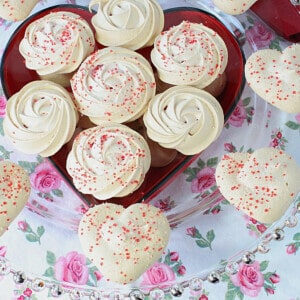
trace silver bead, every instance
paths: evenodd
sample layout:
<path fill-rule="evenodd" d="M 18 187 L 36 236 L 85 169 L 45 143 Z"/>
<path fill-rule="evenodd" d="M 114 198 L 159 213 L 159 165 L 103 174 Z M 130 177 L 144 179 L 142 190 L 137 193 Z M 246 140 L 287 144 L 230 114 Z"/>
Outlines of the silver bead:
<path fill-rule="evenodd" d="M 298 222 L 298 220 L 296 216 L 291 216 L 285 221 L 285 225 L 290 228 L 292 228 L 296 226 Z"/>
<path fill-rule="evenodd" d="M 13 275 L 13 279 L 16 284 L 20 284 L 24 283 L 27 279 L 26 275 L 25 273 L 20 271 L 21 272 L 17 272 Z"/>
<path fill-rule="evenodd" d="M 189 283 L 189 287 L 192 291 L 196 292 L 200 292 L 203 288 L 203 280 L 199 278 L 195 277 L 196 278 L 191 279 Z"/>
<path fill-rule="evenodd" d="M 273 236 L 273 238 L 278 241 L 280 241 L 284 239 L 284 231 L 282 229 L 278 228 L 274 231 Z"/>
<path fill-rule="evenodd" d="M 89 297 L 89 300 L 101 300 L 102 299 L 102 295 L 99 293 L 95 291 L 93 291 Z"/>
<path fill-rule="evenodd" d="M 36 291 L 34 292 L 39 292 L 45 289 L 46 285 L 44 281 L 38 278 L 34 279 L 31 283 L 31 286 L 32 290 Z"/>
<path fill-rule="evenodd" d="M 300 5 L 300 0 L 290 0 L 291 4 L 295 6 Z"/>
<path fill-rule="evenodd" d="M 259 244 L 258 243 L 257 249 L 259 253 L 265 254 L 269 252 L 270 250 L 270 245 L 267 243 L 263 243 L 263 242 Z"/>
<path fill-rule="evenodd" d="M 242 261 L 246 264 L 251 264 L 253 263 L 255 259 L 255 255 L 254 254 L 250 252 L 246 252 L 242 257 Z"/>
<path fill-rule="evenodd" d="M 173 285 L 170 289 L 170 293 L 175 297 L 178 297 L 182 296 L 183 292 L 184 292 L 184 288 L 179 284 L 177 284 Z"/>
<path fill-rule="evenodd" d="M 239 268 L 239 264 L 237 262 L 231 261 L 233 262 L 228 262 L 226 266 L 225 267 L 225 272 L 231 275 L 236 274 L 238 272 Z"/>
<path fill-rule="evenodd" d="M 136 289 L 132 290 L 129 294 L 129 296 L 130 300 L 143 300 L 145 297 L 142 291 L 138 290 L 139 289 Z"/>
<path fill-rule="evenodd" d="M 0 275 L 5 275 L 9 274 L 11 270 L 9 261 L 4 257 L 2 256 L 0 256 Z"/>
<path fill-rule="evenodd" d="M 124 299 L 124 295 L 120 294 L 122 293 L 116 292 L 112 292 L 109 296 L 109 300 L 122 300 Z"/>
<path fill-rule="evenodd" d="M 149 294 L 151 300 L 164 300 L 165 298 L 165 296 L 164 291 L 158 288 L 154 288 L 156 289 L 151 290 Z"/>
<path fill-rule="evenodd" d="M 214 271 L 212 272 L 208 275 L 208 281 L 212 283 L 218 283 L 220 280 L 220 274 L 217 272 Z"/>
<path fill-rule="evenodd" d="M 78 300 L 82 299 L 83 295 L 82 297 L 82 294 L 79 290 L 75 289 L 73 289 L 70 293 L 70 299 L 74 300 Z"/>
<path fill-rule="evenodd" d="M 64 294 L 62 293 L 64 292 L 61 286 L 59 285 L 54 284 L 50 289 L 50 293 L 52 297 L 59 297 Z"/>

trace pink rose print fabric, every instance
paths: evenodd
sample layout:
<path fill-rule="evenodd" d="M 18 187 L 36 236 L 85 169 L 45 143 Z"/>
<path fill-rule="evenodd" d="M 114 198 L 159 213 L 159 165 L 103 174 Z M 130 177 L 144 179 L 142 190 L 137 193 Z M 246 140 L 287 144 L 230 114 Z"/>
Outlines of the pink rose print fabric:
<path fill-rule="evenodd" d="M 256 297 L 260 292 L 264 284 L 264 279 L 263 275 L 260 270 L 260 266 L 258 262 L 254 262 L 254 263 L 250 265 L 242 264 L 241 263 L 240 268 L 237 274 L 231 276 L 231 280 L 234 285 L 240 288 L 241 292 L 246 295 L 253 297 Z"/>
<path fill-rule="evenodd" d="M 165 283 L 170 283 L 176 279 L 175 274 L 171 267 L 170 267 L 166 264 L 158 262 L 156 262 L 141 276 L 143 277 L 142 284 L 145 286 L 151 286 L 160 284 Z"/>
<path fill-rule="evenodd" d="M 80 254 L 75 251 L 69 253 L 64 257 L 60 257 L 56 262 L 54 266 L 55 278 L 60 281 L 68 282 L 77 284 L 82 285 L 87 283 L 89 275 L 89 271 L 86 265 L 86 259 L 84 255 Z"/>
<path fill-rule="evenodd" d="M 51 164 L 47 161 L 45 161 L 36 167 L 34 172 L 30 175 L 30 180 L 33 187 L 35 189 L 43 193 L 48 193 L 60 187 L 62 179 L 61 177 Z"/>
<path fill-rule="evenodd" d="M 263 23 L 259 22 L 255 22 L 252 27 L 247 30 L 246 31 L 246 37 L 251 46 L 253 44 L 255 48 L 263 48 L 268 47 L 272 40 L 274 40 L 275 36 L 274 32 L 266 27 Z"/>
<path fill-rule="evenodd" d="M 241 151 L 250 153 L 262 146 L 276 147 L 287 151 L 300 162 L 300 114 L 284 114 L 267 104 L 254 94 L 246 82 L 244 90 L 236 101 L 219 139 L 194 160 L 185 170 L 181 169 L 170 185 L 164 185 L 150 202 L 161 210 L 172 220 L 171 225 L 172 230 L 170 242 L 161 258 L 146 270 L 142 276 L 132 285 L 146 292 L 145 299 L 150 300 L 150 291 L 159 286 L 165 290 L 165 295 L 161 296 L 160 289 L 153 296 L 153 300 L 163 299 L 168 300 L 177 298 L 167 292 L 174 283 L 185 283 L 184 294 L 178 299 L 187 300 L 248 300 L 252 299 L 267 300 L 299 300 L 300 216 L 297 212 L 298 224 L 293 228 L 284 227 L 284 239 L 280 241 L 274 240 L 263 249 L 268 253 L 255 252 L 255 262 L 247 264 L 241 262 L 239 255 L 262 240 L 276 227 L 260 223 L 234 209 L 224 197 L 220 195 L 215 182 L 215 169 L 223 154 Z M 0 85 L 0 160 L 13 160 L 25 168 L 30 177 L 32 192 L 26 208 L 0 239 L 0 258 L 10 260 L 13 270 L 29 270 L 32 265 L 32 278 L 40 277 L 51 283 L 60 283 L 64 292 L 71 286 L 77 285 L 78 291 L 99 291 L 99 295 L 65 295 L 61 298 L 130 299 L 129 294 L 123 295 L 123 291 L 129 292 L 131 286 L 117 287 L 115 294 L 110 292 L 114 287 L 82 252 L 78 243 L 77 228 L 80 218 L 89 207 L 89 203 L 78 193 L 70 188 L 72 182 L 67 180 L 52 163 L 50 157 L 46 159 L 37 155 L 29 156 L 18 152 L 5 138 L 3 129 L 7 100 Z M 251 53 L 260 49 L 269 48 L 283 50 L 287 43 L 249 10 L 250 12 L 236 17 L 245 29 L 246 41 L 242 48 L 246 59 Z M 33 288 L 32 281 L 28 280 L 23 284 L 16 284 L 11 275 L 7 276 L 0 273 L 0 299 L 25 300 L 48 299 L 51 294 L 48 283 L 44 290 L 39 292 Z M 19 25 L 14 22 L 7 22 L 0 19 L 0 60 L 5 50 L 6 44 Z M 203 280 L 201 289 L 192 290 L 188 280 L 197 276 L 204 278 L 214 267 L 221 268 L 220 279 L 217 284 Z M 88 9 L 89 1 L 69 0 L 63 1 L 53 0 L 40 0 L 36 9 L 65 4 L 77 4 Z M 200 212 L 190 211 L 213 198 L 215 202 Z M 228 261 L 237 259 L 233 272 L 223 272 Z M 158 0 L 165 7 L 177 5 L 177 0 Z M 188 0 L 190 4 L 202 3 L 210 6 L 214 0 Z M 187 208 L 192 214 L 181 220 L 182 207 Z"/>
<path fill-rule="evenodd" d="M 6 103 L 7 101 L 5 97 L 0 95 L 0 118 L 3 118 L 5 116 L 6 112 Z"/>

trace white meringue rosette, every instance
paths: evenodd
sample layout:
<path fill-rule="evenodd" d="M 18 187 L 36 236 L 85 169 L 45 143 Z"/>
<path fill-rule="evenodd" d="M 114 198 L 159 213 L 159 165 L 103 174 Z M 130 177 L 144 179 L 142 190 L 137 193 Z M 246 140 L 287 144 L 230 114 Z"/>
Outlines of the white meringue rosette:
<path fill-rule="evenodd" d="M 204 88 L 210 84 L 224 72 L 228 61 L 228 52 L 227 47 L 224 41 L 215 31 L 201 23 L 192 23 L 188 21 L 182 21 L 179 25 L 174 26 L 158 35 L 155 41 L 153 50 L 151 52 L 151 59 L 157 70 L 159 78 L 164 82 L 175 85 L 192 85 L 200 88 Z"/>
<path fill-rule="evenodd" d="M 38 154 L 44 157 L 49 157 L 59 151 L 63 145 L 69 141 L 73 135 L 75 130 L 78 118 L 78 114 L 72 99 L 68 91 L 61 86 L 50 81 L 42 80 L 37 80 L 26 84 L 20 91 L 9 98 L 6 109 L 6 114 L 3 123 L 4 135 L 11 140 L 16 149 L 24 153 L 31 154 Z"/>
<path fill-rule="evenodd" d="M 140 54 L 128 49 L 120 47 L 108 47 L 97 51 L 90 55 L 82 64 L 71 80 L 71 85 L 77 108 L 82 114 L 88 116 L 93 123 L 99 124 L 105 121 L 111 121 L 121 123 L 133 121 L 137 119 L 143 114 L 150 99 L 155 95 L 156 89 L 156 85 L 153 71 L 149 62 Z"/>
<path fill-rule="evenodd" d="M 79 191 L 85 194 L 91 194 L 96 198 L 100 200 L 105 200 L 114 197 L 122 197 L 127 195 L 138 189 L 143 182 L 146 174 L 150 167 L 151 160 L 150 151 L 147 143 L 141 135 L 127 126 L 113 122 L 103 122 L 102 124 L 85 130 L 79 133 L 74 140 L 72 148 L 68 156 L 66 166 L 68 172 L 72 178 L 75 186 Z"/>
<path fill-rule="evenodd" d="M 159 4 L 156 0 L 91 0 L 89 7 L 91 8 L 96 5 L 98 5 L 97 12 L 92 19 L 92 24 L 95 29 L 96 35 L 96 40 L 101 44 L 105 46 L 119 46 L 134 50 L 153 45 L 155 37 L 163 30 L 164 24 L 164 16 L 163 11 Z"/>
<path fill-rule="evenodd" d="M 206 148 L 217 139 L 221 132 L 224 124 L 224 116 L 222 108 L 218 101 L 212 95 L 205 91 L 192 86 L 175 86 L 162 93 L 155 96 L 150 102 L 147 110 L 143 118 L 149 138 L 159 143 L 162 147 L 175 149 L 185 155 L 193 155 L 199 153 Z"/>
<path fill-rule="evenodd" d="M 95 43 L 94 33 L 88 23 L 79 15 L 69 12 L 50 12 L 50 13 L 34 21 L 27 26 L 24 36 L 20 43 L 19 48 L 20 53 L 24 58 L 27 69 L 35 70 L 41 76 L 45 76 L 51 74 L 66 74 L 75 71 L 81 63 L 88 55 L 94 51 Z"/>

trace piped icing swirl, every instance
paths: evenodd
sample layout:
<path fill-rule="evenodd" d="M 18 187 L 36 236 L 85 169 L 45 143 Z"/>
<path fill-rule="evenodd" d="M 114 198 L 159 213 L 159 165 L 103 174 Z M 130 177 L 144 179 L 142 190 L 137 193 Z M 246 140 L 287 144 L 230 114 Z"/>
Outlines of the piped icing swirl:
<path fill-rule="evenodd" d="M 164 24 L 164 18 L 163 11 L 159 4 L 156 0 L 110 0 L 106 1 L 100 0 L 92 0 L 89 5 L 91 9 L 94 5 L 98 5 L 97 13 L 91 20 L 96 32 L 96 40 L 101 44 L 107 46 L 119 46 L 134 50 L 135 50 L 152 45 L 156 36 L 163 30 Z"/>
<path fill-rule="evenodd" d="M 24 86 L 19 92 L 10 97 L 9 101 L 7 102 L 6 113 L 3 123 L 4 132 L 6 137 L 10 139 L 16 148 L 22 152 L 29 154 L 39 154 L 45 158 L 54 154 L 66 143 L 70 140 L 74 132 L 78 118 L 78 114 L 72 100 L 71 96 L 66 89 L 59 85 L 50 81 L 42 80 L 33 81 Z"/>
<path fill-rule="evenodd" d="M 76 70 L 81 63 L 88 55 L 94 51 L 95 41 L 93 32 L 90 26 L 83 18 L 76 14 L 69 12 L 52 12 L 34 21 L 27 26 L 24 36 L 20 43 L 19 48 L 20 53 L 24 58 L 27 69 L 35 70 L 39 75 L 60 74 L 67 74 Z"/>
<path fill-rule="evenodd" d="M 143 118 L 149 138 L 159 143 L 162 147 L 175 149 L 185 155 L 193 155 L 199 153 L 210 145 L 220 134 L 224 124 L 224 116 L 222 108 L 219 103 L 212 95 L 205 91 L 192 86 L 176 86 L 167 90 L 163 93 L 156 95 L 150 102 L 147 110 Z"/>
<path fill-rule="evenodd" d="M 120 47 L 108 47 L 97 51 L 90 55 L 82 64 L 71 80 L 71 85 L 78 110 L 83 114 L 89 117 L 96 125 L 104 121 L 112 121 L 120 123 L 132 121 L 138 118 L 143 114 L 150 99 L 155 95 L 156 89 L 156 85 L 154 75 L 150 63 L 141 55 L 131 50 Z"/>
<path fill-rule="evenodd" d="M 72 148 L 68 156 L 66 166 L 68 172 L 72 178 L 75 186 L 80 192 L 87 194 L 91 194 L 96 198 L 100 200 L 105 200 L 114 197 L 123 197 L 135 191 L 143 182 L 146 174 L 150 167 L 151 158 L 149 148 L 145 140 L 140 134 L 126 126 L 118 123 L 110 122 L 103 122 L 102 124 L 85 130 L 79 133 L 74 140 Z"/>
<path fill-rule="evenodd" d="M 224 72 L 228 61 L 228 53 L 226 45 L 222 38 L 213 30 L 202 24 L 183 21 L 179 25 L 174 26 L 158 35 L 155 41 L 153 50 L 151 52 L 151 60 L 157 69 L 159 78 L 164 82 L 175 85 L 191 85 L 203 88 L 207 86 L 211 83 Z"/>

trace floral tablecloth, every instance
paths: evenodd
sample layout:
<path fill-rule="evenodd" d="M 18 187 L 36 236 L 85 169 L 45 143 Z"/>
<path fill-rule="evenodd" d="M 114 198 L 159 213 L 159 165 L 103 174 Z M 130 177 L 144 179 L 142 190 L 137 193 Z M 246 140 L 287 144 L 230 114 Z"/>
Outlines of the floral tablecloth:
<path fill-rule="evenodd" d="M 49 160 L 36 156 L 25 155 L 17 151 L 13 147 L 4 137 L 2 125 L 6 104 L 4 93 L 0 91 L 0 159 L 7 159 L 17 162 L 28 171 L 33 189 L 27 206 L 10 226 L 8 231 L 0 238 L 0 300 L 12 299 L 17 300 L 58 298 L 68 299 L 140 299 L 127 296 L 133 288 L 149 284 L 153 285 L 172 286 L 163 295 L 160 289 L 145 292 L 143 299 L 171 299 L 180 293 L 182 299 L 194 300 L 215 299 L 276 299 L 293 300 L 300 299 L 299 273 L 300 257 L 300 225 L 297 225 L 297 212 L 291 208 L 283 219 L 269 228 L 244 215 L 236 210 L 224 200 L 200 214 L 195 214 L 172 226 L 171 240 L 162 258 L 143 274 L 139 280 L 129 289 L 107 283 L 101 274 L 83 254 L 76 233 L 76 226 L 86 206 Z M 284 150 L 291 155 L 300 163 L 300 114 L 296 115 L 284 113 L 269 105 L 254 94 L 250 88 L 246 85 L 238 103 L 227 123 L 219 139 L 206 150 L 165 189 L 152 200 L 152 204 L 163 209 L 168 216 L 181 209 L 182 203 L 195 203 L 208 193 L 213 193 L 215 185 L 214 174 L 215 168 L 221 156 L 225 153 L 240 151 L 252 152 L 257 148 L 268 146 Z M 242 46 L 245 56 L 260 48 L 275 48 L 280 50 L 289 45 L 250 12 L 238 17 L 246 32 L 246 43 Z M 0 19 L 0 50 L 1 56 L 9 38 L 19 24 Z M 90 1 L 53 1 L 41 0 L 33 12 L 48 6 L 65 3 L 87 5 Z M 174 1 L 160 0 L 162 7 L 184 5 L 183 1 Z M 270 243 L 261 244 L 261 238 L 268 239 L 271 235 Z M 252 251 L 259 243 L 261 251 Z M 227 272 L 218 272 L 226 265 Z M 210 1 L 202 0 L 207 4 L 211 5 Z M 296 198 L 295 205 L 300 201 Z"/>

